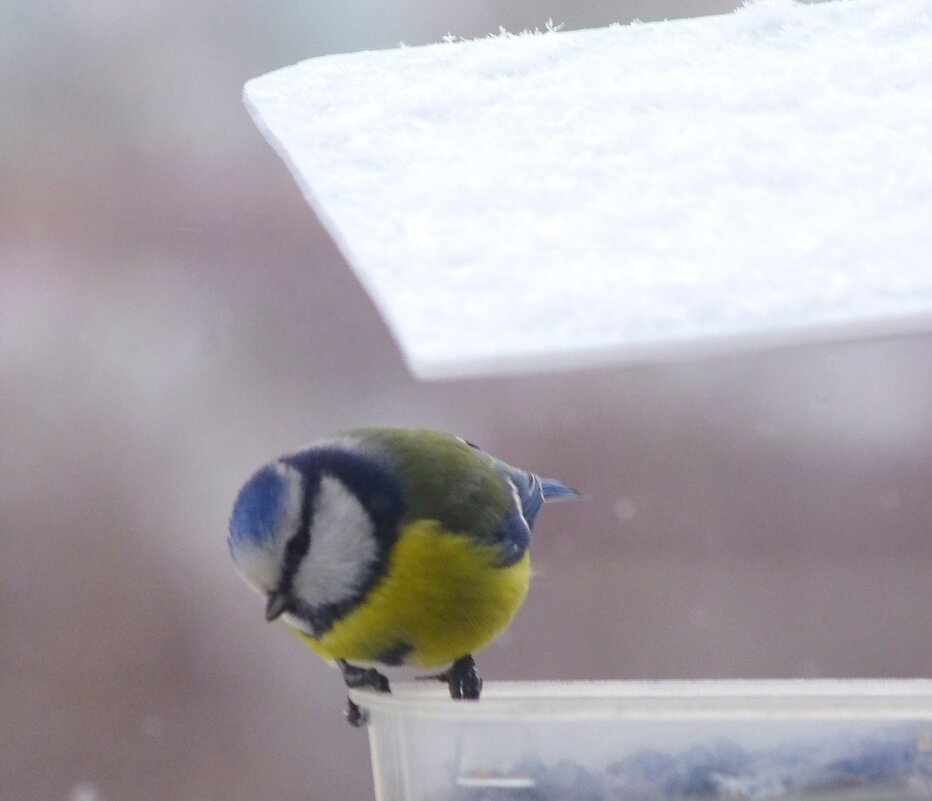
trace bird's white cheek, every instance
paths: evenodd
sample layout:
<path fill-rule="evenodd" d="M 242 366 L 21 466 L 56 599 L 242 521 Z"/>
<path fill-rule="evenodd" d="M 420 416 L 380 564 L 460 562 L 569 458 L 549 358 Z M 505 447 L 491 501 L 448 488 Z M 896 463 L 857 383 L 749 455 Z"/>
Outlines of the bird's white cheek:
<path fill-rule="evenodd" d="M 352 492 L 336 478 L 327 476 L 322 479 L 313 512 L 309 551 L 295 577 L 293 591 L 298 598 L 314 606 L 344 602 L 353 597 L 367 580 L 378 557 L 378 549 L 374 534 L 374 525 L 367 512 Z"/>

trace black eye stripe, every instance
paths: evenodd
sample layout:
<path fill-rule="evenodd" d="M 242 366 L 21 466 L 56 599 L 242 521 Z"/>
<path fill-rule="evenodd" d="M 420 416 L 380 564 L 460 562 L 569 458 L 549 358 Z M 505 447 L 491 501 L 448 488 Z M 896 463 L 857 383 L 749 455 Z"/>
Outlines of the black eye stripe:
<path fill-rule="evenodd" d="M 286 553 L 289 557 L 294 555 L 298 556 L 302 556 L 306 553 L 309 542 L 308 532 L 306 531 L 300 531 L 289 540 L 286 545 Z"/>
<path fill-rule="evenodd" d="M 313 494 L 310 490 L 306 477 L 303 482 L 300 514 L 298 527 L 296 532 L 286 543 L 282 568 L 278 588 L 279 592 L 290 594 L 294 578 L 304 558 L 308 553 L 310 545 L 310 528 L 311 506 L 310 499 Z"/>

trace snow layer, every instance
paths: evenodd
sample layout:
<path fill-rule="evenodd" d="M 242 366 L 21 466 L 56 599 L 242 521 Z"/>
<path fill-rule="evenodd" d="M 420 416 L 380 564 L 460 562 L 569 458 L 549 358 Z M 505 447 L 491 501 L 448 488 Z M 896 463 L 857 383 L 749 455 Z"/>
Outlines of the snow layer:
<path fill-rule="evenodd" d="M 925 330 L 932 328 L 932 0 L 843 0 L 808 6 L 785 0 L 759 0 L 732 15 L 564 33 L 531 34 L 311 59 L 248 82 L 244 95 L 254 119 L 291 168 L 307 197 L 384 315 L 413 371 L 423 377 L 527 371 L 686 355 L 713 350 Z"/>

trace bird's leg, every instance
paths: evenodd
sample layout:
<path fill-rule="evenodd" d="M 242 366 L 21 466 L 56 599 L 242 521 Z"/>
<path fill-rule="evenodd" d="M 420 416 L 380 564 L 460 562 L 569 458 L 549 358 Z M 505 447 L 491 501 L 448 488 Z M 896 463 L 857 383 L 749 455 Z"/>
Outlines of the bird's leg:
<path fill-rule="evenodd" d="M 385 676 L 373 668 L 363 668 L 353 665 L 342 659 L 335 660 L 342 673 L 346 687 L 353 688 L 369 687 L 380 692 L 390 692 L 389 681 Z M 358 705 L 348 698 L 344 716 L 349 724 L 357 728 L 368 722 L 368 716 Z"/>
<path fill-rule="evenodd" d="M 417 680 L 438 680 L 447 684 L 452 699 L 467 699 L 474 700 L 480 697 L 483 683 L 474 659 L 471 654 L 467 654 L 453 662 L 447 670 L 441 673 L 427 676 L 418 676 Z"/>

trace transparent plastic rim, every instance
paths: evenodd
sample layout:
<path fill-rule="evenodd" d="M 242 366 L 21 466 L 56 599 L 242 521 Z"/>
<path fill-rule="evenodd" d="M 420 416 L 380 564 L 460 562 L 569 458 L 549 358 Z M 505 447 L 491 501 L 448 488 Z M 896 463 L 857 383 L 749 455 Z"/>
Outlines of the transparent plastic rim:
<path fill-rule="evenodd" d="M 479 721 L 485 720 L 652 719 L 861 719 L 882 718 L 932 720 L 932 679 L 802 679 L 790 680 L 609 681 L 577 682 L 486 682 L 480 701 L 453 701 L 442 684 L 415 682 L 393 684 L 390 695 L 368 690 L 351 690 L 350 697 L 374 716 Z"/>

